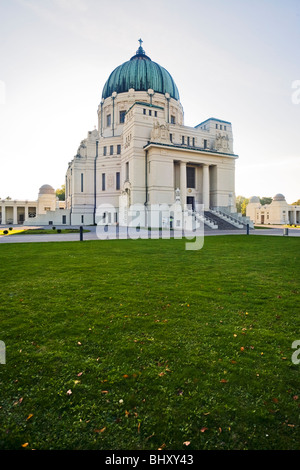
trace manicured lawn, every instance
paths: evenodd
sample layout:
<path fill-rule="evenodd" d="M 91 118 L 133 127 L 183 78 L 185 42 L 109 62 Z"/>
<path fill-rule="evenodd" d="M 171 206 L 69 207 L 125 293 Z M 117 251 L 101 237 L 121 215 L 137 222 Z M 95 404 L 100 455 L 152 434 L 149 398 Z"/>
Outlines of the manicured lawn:
<path fill-rule="evenodd" d="M 292 363 L 292 343 L 300 338 L 299 318 L 300 306 L 300 240 L 296 238 L 257 236 L 206 237 L 203 250 L 186 252 L 184 240 L 135 240 L 0 245 L 0 339 L 6 343 L 6 365 L 0 365 L 0 449 L 159 449 L 300 449 L 299 414 L 300 397 L 299 382 L 300 365 Z"/>

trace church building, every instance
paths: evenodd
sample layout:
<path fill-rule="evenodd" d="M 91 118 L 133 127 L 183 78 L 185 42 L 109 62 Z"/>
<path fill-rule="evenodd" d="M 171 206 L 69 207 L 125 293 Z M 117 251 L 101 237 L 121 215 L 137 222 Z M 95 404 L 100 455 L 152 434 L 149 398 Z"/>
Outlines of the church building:
<path fill-rule="evenodd" d="M 64 207 L 53 209 L 40 217 L 39 213 L 28 222 L 35 225 L 52 223 L 56 225 L 128 224 L 128 212 L 130 207 L 138 205 L 144 215 L 142 224 L 148 225 L 147 212 L 151 207 L 159 204 L 171 207 L 176 201 L 184 211 L 187 204 L 196 214 L 198 204 L 204 209 L 206 223 L 217 228 L 217 223 L 212 221 L 218 213 L 228 219 L 228 215 L 235 213 L 235 162 L 238 157 L 234 154 L 232 127 L 230 122 L 211 117 L 192 127 L 184 126 L 184 114 L 178 89 L 174 80 L 168 71 L 149 57 L 142 48 L 142 39 L 135 55 L 112 71 L 104 86 L 101 101 L 98 107 L 98 128 L 88 132 L 86 138 L 81 141 L 76 154 L 68 166 L 65 178 L 66 195 Z"/>

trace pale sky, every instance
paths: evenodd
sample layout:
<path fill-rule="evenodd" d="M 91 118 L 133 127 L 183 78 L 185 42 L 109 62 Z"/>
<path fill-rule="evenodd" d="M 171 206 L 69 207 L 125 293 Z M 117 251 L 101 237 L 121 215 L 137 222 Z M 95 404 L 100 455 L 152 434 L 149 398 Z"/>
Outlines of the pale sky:
<path fill-rule="evenodd" d="M 273 196 L 277 193 L 284 193 L 289 204 L 300 198 L 300 0 L 294 0 L 103 0 L 0 0 L 0 198 L 36 199 L 40 185 L 49 184 L 58 189 L 64 182 L 68 163 L 76 153 L 81 140 L 97 125 L 97 108 L 100 102 L 104 84 L 112 70 L 132 57 L 138 48 L 138 38 L 143 38 L 143 46 L 148 56 L 168 70 L 177 84 L 185 114 L 185 125 L 194 126 L 210 117 L 231 121 L 233 128 L 234 152 L 240 156 L 236 163 L 236 195 L 253 196 Z"/>

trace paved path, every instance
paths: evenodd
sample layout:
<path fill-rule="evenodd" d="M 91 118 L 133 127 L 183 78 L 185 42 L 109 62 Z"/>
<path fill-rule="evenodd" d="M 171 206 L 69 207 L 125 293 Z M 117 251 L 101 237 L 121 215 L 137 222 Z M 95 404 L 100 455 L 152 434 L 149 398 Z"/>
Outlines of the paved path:
<path fill-rule="evenodd" d="M 79 233 L 68 233 L 70 234 L 20 235 L 14 235 L 0 236 L 0 243 L 29 243 L 36 242 L 79 241 L 80 237 Z M 107 232 L 103 227 L 83 227 L 91 232 L 83 233 L 83 241 L 96 240 L 117 239 L 127 239 L 127 229 L 124 227 L 120 227 L 118 236 L 115 227 L 109 227 Z M 145 239 L 150 238 L 159 238 L 160 235 L 163 238 L 170 238 L 168 231 L 163 231 L 159 233 L 159 231 L 148 232 L 147 230 L 141 229 L 139 233 L 133 231 L 133 235 L 128 234 L 128 238 L 141 238 Z M 246 229 L 238 230 L 205 230 L 204 236 L 237 235 L 246 235 Z M 283 228 L 275 228 L 273 229 L 264 229 L 250 230 L 250 235 L 283 236 Z M 288 229 L 288 237 L 300 237 L 300 229 Z M 187 237 L 191 237 L 195 236 L 195 233 L 191 232 L 186 232 L 183 234 Z M 175 232 L 175 238 L 181 238 L 182 236 L 181 232 Z M 196 235 L 201 236 L 201 232 Z"/>

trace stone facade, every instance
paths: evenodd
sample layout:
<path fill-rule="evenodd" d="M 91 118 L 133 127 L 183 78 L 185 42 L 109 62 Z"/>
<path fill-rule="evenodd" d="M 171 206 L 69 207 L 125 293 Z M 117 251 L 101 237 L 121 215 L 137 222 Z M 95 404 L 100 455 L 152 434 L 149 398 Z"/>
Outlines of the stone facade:
<path fill-rule="evenodd" d="M 254 223 L 256 225 L 300 225 L 300 206 L 288 204 L 282 194 L 275 195 L 271 204 L 265 205 L 262 206 L 258 197 L 254 196 L 250 198 L 249 204 L 247 205 L 246 214 Z"/>

